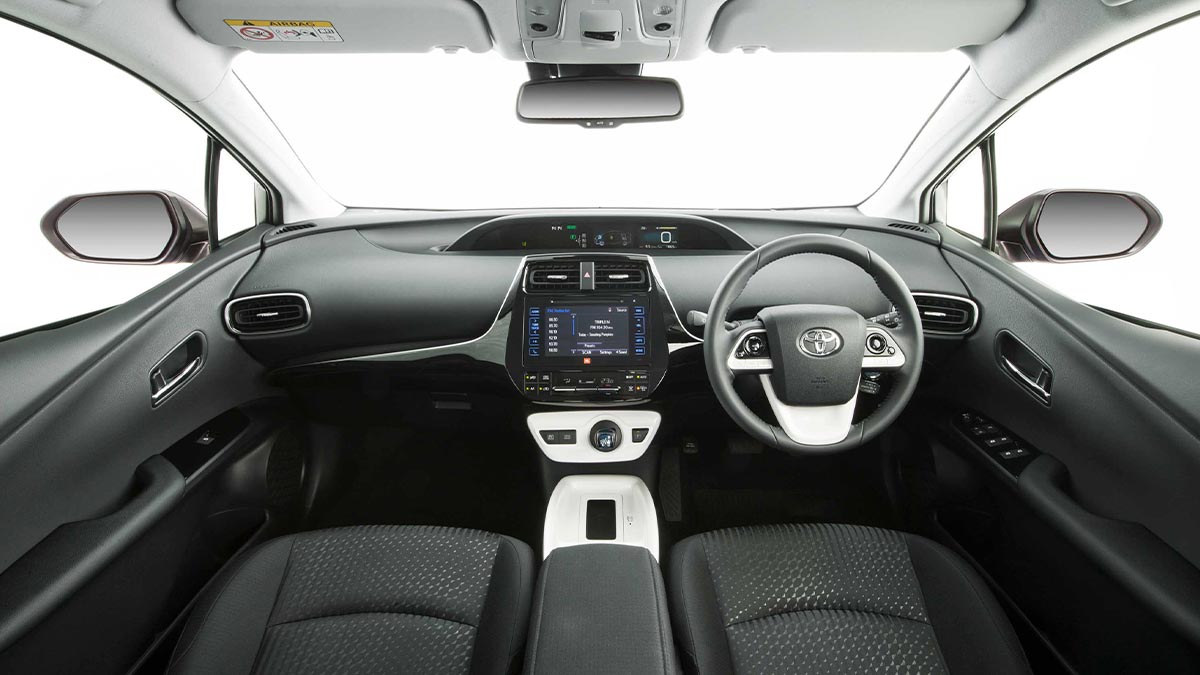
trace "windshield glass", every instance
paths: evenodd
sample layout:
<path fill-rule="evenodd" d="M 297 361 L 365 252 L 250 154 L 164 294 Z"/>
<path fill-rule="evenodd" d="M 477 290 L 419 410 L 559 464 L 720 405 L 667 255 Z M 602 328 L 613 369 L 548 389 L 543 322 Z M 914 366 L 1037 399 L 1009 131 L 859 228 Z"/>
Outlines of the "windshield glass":
<path fill-rule="evenodd" d="M 514 111 L 519 86 L 528 79 L 525 65 L 496 54 L 436 53 L 417 55 L 241 55 L 234 70 L 264 106 L 314 176 L 332 196 L 347 205 L 445 209 L 563 207 L 768 208 L 859 204 L 883 181 L 917 131 L 968 65 L 959 52 L 928 54 L 707 54 L 695 60 L 646 65 L 642 74 L 679 80 L 686 105 L 682 119 L 601 129 L 519 122 Z"/>

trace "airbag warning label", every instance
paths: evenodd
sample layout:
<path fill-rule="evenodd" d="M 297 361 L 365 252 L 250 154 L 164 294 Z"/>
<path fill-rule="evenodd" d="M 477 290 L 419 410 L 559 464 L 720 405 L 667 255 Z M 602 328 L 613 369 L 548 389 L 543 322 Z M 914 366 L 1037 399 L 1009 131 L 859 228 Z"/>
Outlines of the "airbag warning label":
<path fill-rule="evenodd" d="M 324 21 L 259 20 L 237 19 L 227 19 L 223 21 L 244 40 L 252 42 L 343 42 L 342 38 L 331 22 Z"/>

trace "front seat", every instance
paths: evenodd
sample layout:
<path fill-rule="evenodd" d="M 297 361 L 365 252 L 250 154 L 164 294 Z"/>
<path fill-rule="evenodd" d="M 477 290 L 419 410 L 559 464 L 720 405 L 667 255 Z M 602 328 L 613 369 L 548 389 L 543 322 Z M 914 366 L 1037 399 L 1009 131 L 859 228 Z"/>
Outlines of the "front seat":
<path fill-rule="evenodd" d="M 922 537 L 875 528 L 844 525 L 807 524 L 728 529 L 690 537 L 673 547 L 670 564 L 672 617 L 685 664 L 702 675 L 738 673 L 815 673 L 998 674 L 1029 673 L 1029 666 L 1010 624 L 981 578 L 965 562 L 941 546 Z"/>
<path fill-rule="evenodd" d="M 202 595 L 186 624 L 168 672 L 189 675 L 205 673 L 426 673 L 505 674 L 519 667 L 527 627 L 533 580 L 533 557 L 528 545 L 509 537 L 464 529 L 436 527 L 368 526 L 315 531 L 274 539 L 232 562 Z"/>

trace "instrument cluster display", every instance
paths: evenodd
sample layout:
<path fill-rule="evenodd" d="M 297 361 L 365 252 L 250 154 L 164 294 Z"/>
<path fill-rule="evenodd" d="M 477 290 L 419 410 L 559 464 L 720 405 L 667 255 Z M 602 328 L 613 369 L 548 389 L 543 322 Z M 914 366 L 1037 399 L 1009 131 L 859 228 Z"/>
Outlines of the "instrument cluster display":
<path fill-rule="evenodd" d="M 503 223 L 479 235 L 462 249 L 477 250 L 597 251 L 738 250 L 744 247 L 741 242 L 728 240 L 732 235 L 695 222 L 664 219 L 661 223 L 627 219 L 604 220 L 593 218 L 572 219 L 558 218 Z"/>

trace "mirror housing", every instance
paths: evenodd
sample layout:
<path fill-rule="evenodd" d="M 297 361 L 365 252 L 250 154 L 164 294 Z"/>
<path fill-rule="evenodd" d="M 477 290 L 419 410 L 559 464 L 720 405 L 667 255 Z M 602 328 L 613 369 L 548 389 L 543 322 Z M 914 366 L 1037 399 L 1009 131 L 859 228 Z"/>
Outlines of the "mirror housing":
<path fill-rule="evenodd" d="M 682 94 L 678 82 L 673 79 L 623 75 L 564 77 L 531 80 L 522 85 L 517 100 L 517 115 L 522 122 L 542 123 L 576 124 L 590 128 L 612 128 L 624 123 L 664 121 L 679 118 L 683 112 Z"/>
<path fill-rule="evenodd" d="M 1088 190 L 1048 190 L 1036 193 L 1017 202 L 998 217 L 997 245 L 999 254 L 1013 262 L 1080 262 L 1118 258 L 1133 255 L 1146 246 L 1159 233 L 1163 219 L 1157 208 L 1142 195 L 1131 192 Z"/>
<path fill-rule="evenodd" d="M 153 265 L 181 262 L 195 262 L 209 253 L 209 231 L 207 219 L 199 209 L 179 195 L 164 191 L 96 193 L 70 196 L 59 202 L 46 213 L 41 222 L 42 233 L 53 246 L 67 257 L 84 262 L 119 264 Z"/>

